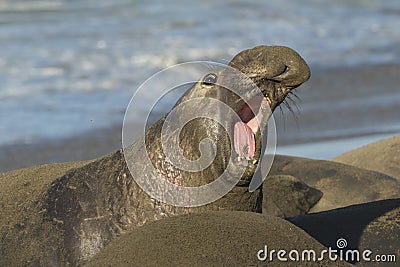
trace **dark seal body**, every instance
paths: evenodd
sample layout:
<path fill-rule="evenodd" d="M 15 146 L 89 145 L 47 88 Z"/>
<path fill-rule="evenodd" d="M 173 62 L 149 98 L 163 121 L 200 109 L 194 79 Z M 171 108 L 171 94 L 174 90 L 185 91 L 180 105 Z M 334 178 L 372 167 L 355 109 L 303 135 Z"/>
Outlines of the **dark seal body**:
<path fill-rule="evenodd" d="M 32 266 L 41 265 L 61 266 L 68 265 L 78 266 L 83 264 L 106 246 L 109 242 L 122 233 L 129 231 L 148 222 L 175 215 L 213 210 L 225 210 L 256 211 L 260 209 L 260 191 L 249 192 L 248 187 L 251 177 L 256 169 L 261 150 L 260 132 L 255 132 L 254 137 L 254 150 L 251 155 L 251 162 L 237 185 L 225 196 L 205 206 L 187 208 L 168 205 L 152 198 L 137 185 L 128 169 L 122 149 L 113 153 L 92 161 L 85 165 L 54 177 L 51 183 L 45 183 L 36 194 L 36 199 L 25 207 L 24 223 L 10 226 L 3 236 L 1 251 L 6 251 L 1 263 Z M 216 158 L 205 171 L 191 173 L 176 169 L 167 162 L 160 143 L 161 130 L 165 116 L 145 131 L 146 152 L 134 142 L 131 147 L 131 152 L 137 155 L 148 154 L 154 167 L 168 180 L 178 181 L 181 186 L 197 186 L 209 183 L 221 174 L 226 166 L 232 147 L 228 137 L 212 120 L 199 119 L 187 124 L 181 132 L 180 145 L 186 157 L 193 159 L 199 157 L 198 144 L 205 136 L 216 142 Z M 240 53 L 228 64 L 250 78 L 253 83 L 257 85 L 268 102 L 272 111 L 284 100 L 286 95 L 309 78 L 310 72 L 306 63 L 296 52 L 287 47 L 259 46 Z M 177 103 L 185 101 L 194 95 L 212 97 L 224 102 L 238 112 L 243 110 L 244 104 L 222 87 L 210 85 L 202 77 Z M 27 243 L 20 246 L 24 253 L 10 252 L 6 246 L 11 243 L 16 244 L 22 239 Z M 136 156 L 134 164 L 145 167 L 146 161 L 142 161 Z M 244 90 L 247 88 L 238 81 L 237 86 Z M 145 172 L 133 175 L 147 175 Z M 30 249 L 29 243 L 36 249 Z M 53 238 L 43 238 L 49 235 Z"/>

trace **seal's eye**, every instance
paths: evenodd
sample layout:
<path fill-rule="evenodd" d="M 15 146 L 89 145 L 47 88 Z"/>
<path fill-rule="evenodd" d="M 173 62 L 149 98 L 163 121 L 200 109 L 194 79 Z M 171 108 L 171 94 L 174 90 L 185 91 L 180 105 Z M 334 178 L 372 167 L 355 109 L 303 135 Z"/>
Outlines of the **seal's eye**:
<path fill-rule="evenodd" d="M 218 78 L 216 74 L 212 73 L 207 74 L 204 78 L 202 84 L 203 82 L 203 86 L 204 85 L 210 86 L 216 83 L 217 79 Z"/>

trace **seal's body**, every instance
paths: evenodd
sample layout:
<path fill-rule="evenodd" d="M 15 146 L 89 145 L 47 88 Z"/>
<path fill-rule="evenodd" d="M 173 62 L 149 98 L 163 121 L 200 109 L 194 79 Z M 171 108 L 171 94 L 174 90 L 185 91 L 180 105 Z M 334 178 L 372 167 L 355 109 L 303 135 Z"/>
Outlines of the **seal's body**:
<path fill-rule="evenodd" d="M 209 210 L 233 210 L 256 211 L 260 202 L 260 191 L 248 192 L 248 185 L 256 169 L 261 150 L 260 128 L 252 123 L 256 114 L 249 109 L 249 105 L 231 91 L 217 84 L 228 81 L 239 91 L 244 91 L 248 88 L 242 80 L 228 75 L 223 72 L 206 74 L 184 94 L 177 104 L 190 100 L 195 96 L 214 98 L 225 103 L 234 110 L 241 121 L 226 121 L 231 127 L 235 141 L 229 140 L 229 134 L 217 123 L 211 120 L 200 118 L 185 125 L 180 134 L 179 145 L 185 157 L 193 161 L 200 156 L 199 142 L 205 138 L 211 139 L 215 144 L 215 158 L 208 168 L 198 172 L 181 171 L 170 164 L 166 159 L 161 146 L 161 132 L 165 117 L 150 126 L 143 137 L 146 144 L 146 152 L 134 142 L 130 148 L 130 152 L 135 155 L 133 164 L 144 169 L 148 163 L 144 159 L 145 152 L 150 157 L 151 163 L 164 178 L 173 183 L 185 186 L 198 186 L 210 183 L 224 172 L 233 150 L 238 157 L 237 161 L 247 161 L 248 164 L 237 185 L 225 196 L 210 204 L 198 207 L 178 207 L 166 204 L 152 198 L 139 187 L 127 166 L 122 149 L 95 160 L 84 166 L 70 171 L 53 182 L 39 202 L 44 224 L 52 224 L 52 230 L 57 236 L 58 243 L 49 245 L 46 240 L 37 240 L 42 248 L 47 251 L 35 256 L 35 261 L 43 266 L 56 263 L 78 265 L 83 264 L 110 242 L 114 238 L 120 234 L 148 222 L 174 215 Z M 306 63 L 296 52 L 287 47 L 267 46 L 259 46 L 252 49 L 243 51 L 234 57 L 229 66 L 241 72 L 258 87 L 272 111 L 284 100 L 286 95 L 309 78 L 310 72 Z M 249 97 L 246 101 L 259 101 L 249 92 Z M 208 106 L 193 106 L 192 109 L 202 109 Z M 32 232 L 44 230 L 38 225 Z M 133 174 L 146 176 L 146 172 Z"/>

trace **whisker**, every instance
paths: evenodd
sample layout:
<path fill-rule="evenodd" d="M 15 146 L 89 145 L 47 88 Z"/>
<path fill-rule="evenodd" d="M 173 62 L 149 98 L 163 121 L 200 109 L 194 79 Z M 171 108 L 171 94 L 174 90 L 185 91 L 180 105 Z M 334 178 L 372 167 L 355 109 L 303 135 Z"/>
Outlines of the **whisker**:
<path fill-rule="evenodd" d="M 287 101 L 287 100 L 286 98 L 283 102 L 283 103 L 285 106 L 289 111 L 292 115 L 296 123 L 297 127 L 299 127 L 298 118 L 298 117 L 294 111 L 292 107 Z"/>
<path fill-rule="evenodd" d="M 283 126 L 284 130 L 286 130 L 285 123 L 285 115 L 283 111 L 283 109 L 281 105 L 278 106 L 280 111 L 281 117 L 282 122 L 283 120 Z"/>
<path fill-rule="evenodd" d="M 295 97 L 297 101 L 298 100 L 300 102 L 302 102 L 302 100 L 293 90 L 289 92 L 289 95 L 291 95 Z"/>
<path fill-rule="evenodd" d="M 299 113 L 301 110 L 300 106 L 298 105 L 296 101 L 292 99 L 290 95 L 289 95 L 285 98 L 289 101 L 288 102 L 290 101 L 292 106 L 293 105 L 294 105 L 296 109 L 297 112 Z"/>

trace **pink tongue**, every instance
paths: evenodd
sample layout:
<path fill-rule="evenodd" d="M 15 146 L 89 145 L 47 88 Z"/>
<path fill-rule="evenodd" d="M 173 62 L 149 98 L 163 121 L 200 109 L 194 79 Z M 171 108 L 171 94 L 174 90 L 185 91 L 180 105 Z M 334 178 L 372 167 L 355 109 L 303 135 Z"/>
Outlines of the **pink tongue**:
<path fill-rule="evenodd" d="M 244 157 L 248 160 L 254 157 L 255 151 L 255 140 L 253 132 L 251 128 L 245 123 L 241 121 L 240 122 L 236 122 L 234 126 L 234 147 L 236 152 L 239 156 L 240 157 Z"/>

